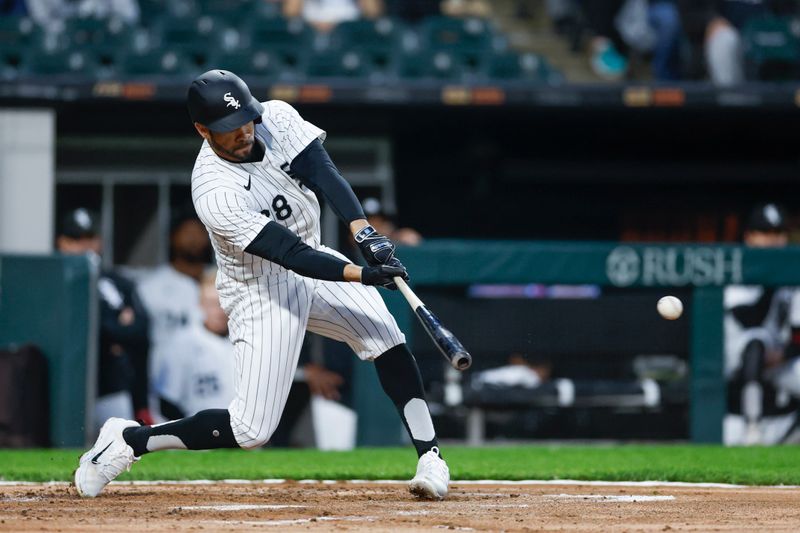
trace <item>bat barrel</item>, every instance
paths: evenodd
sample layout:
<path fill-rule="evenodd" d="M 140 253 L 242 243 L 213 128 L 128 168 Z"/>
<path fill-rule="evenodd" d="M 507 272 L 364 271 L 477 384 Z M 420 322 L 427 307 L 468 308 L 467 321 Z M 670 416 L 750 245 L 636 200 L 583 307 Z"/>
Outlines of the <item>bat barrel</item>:
<path fill-rule="evenodd" d="M 464 370 L 470 366 L 472 361 L 471 356 L 456 337 L 440 323 L 439 319 L 430 311 L 425 306 L 417 307 L 415 311 L 422 325 L 444 357 L 448 360 L 453 367 L 459 370 Z"/>
<path fill-rule="evenodd" d="M 460 352 L 451 357 L 451 362 L 452 366 L 458 370 L 462 371 L 467 369 L 471 366 L 472 362 L 472 358 L 470 354 L 466 352 Z"/>

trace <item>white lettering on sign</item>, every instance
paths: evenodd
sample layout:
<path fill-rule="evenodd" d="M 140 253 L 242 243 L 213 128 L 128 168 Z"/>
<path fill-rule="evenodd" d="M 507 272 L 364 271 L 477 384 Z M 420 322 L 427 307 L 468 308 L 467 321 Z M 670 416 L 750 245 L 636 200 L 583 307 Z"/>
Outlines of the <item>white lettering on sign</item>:
<path fill-rule="evenodd" d="M 685 247 L 645 247 L 637 249 L 631 247 L 624 246 L 613 249 L 606 261 L 606 274 L 612 285 L 620 287 L 630 286 L 638 283 L 644 286 L 697 286 L 735 284 L 742 282 L 742 250 L 737 248 Z"/>

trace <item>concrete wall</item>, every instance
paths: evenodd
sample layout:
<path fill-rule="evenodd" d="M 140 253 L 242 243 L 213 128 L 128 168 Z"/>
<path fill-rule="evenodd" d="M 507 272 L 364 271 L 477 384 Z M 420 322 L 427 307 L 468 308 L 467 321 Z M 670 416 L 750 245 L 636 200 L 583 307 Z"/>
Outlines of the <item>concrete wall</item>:
<path fill-rule="evenodd" d="M 13 253 L 50 253 L 53 247 L 53 227 L 55 184 L 55 111 L 47 109 L 0 109 L 0 252 Z"/>

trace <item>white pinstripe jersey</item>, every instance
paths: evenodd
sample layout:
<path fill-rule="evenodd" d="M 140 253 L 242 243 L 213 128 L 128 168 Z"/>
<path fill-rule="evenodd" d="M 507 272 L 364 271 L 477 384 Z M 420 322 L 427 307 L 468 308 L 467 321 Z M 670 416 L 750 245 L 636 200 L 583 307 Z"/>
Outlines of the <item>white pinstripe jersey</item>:
<path fill-rule="evenodd" d="M 314 193 L 289 176 L 287 172 L 293 159 L 315 139 L 325 140 L 326 132 L 304 120 L 292 106 L 283 101 L 272 100 L 264 103 L 263 121 L 255 126 L 255 137 L 265 149 L 264 159 L 259 162 L 238 164 L 227 161 L 216 155 L 206 140 L 202 144 L 192 174 L 192 196 L 196 211 L 209 233 L 220 272 L 233 280 L 244 281 L 265 275 L 285 273 L 286 269 L 265 259 L 243 252 L 246 248 L 270 220 L 283 225 L 300 236 L 304 243 L 314 248 L 320 246 L 320 205 Z"/>

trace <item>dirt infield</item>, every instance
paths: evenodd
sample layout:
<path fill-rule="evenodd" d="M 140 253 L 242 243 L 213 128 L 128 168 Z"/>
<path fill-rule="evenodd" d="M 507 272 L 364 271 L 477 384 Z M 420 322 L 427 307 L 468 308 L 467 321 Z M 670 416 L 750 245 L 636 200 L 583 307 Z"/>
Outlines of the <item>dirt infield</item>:
<path fill-rule="evenodd" d="M 0 531 L 157 531 L 178 530 L 239 531 L 272 530 L 431 531 L 435 530 L 620 532 L 627 531 L 800 531 L 800 489 L 762 488 L 707 488 L 664 486 L 528 485 L 478 485 L 453 483 L 449 499 L 443 502 L 416 502 L 401 484 L 336 483 L 332 484 L 287 482 L 278 484 L 111 485 L 99 499 L 80 499 L 71 487 L 63 485 L 0 486 Z"/>

